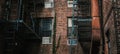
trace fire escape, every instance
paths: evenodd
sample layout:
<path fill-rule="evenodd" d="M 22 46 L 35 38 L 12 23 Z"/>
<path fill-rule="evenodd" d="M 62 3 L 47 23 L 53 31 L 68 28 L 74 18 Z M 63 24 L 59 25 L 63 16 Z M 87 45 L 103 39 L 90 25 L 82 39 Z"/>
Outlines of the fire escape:
<path fill-rule="evenodd" d="M 36 17 L 36 5 L 40 5 L 39 4 L 41 5 L 42 2 L 40 2 L 36 3 L 36 0 L 24 0 L 26 1 L 22 0 L 5 0 L 5 1 L 2 8 L 2 19 L 0 19 L 1 23 L 0 21 L 1 28 L 0 26 L 1 31 L 4 36 L 4 47 L 5 45 L 4 50 L 4 54 L 17 54 L 19 50 L 17 48 L 21 47 L 19 46 L 22 45 L 24 41 L 32 41 L 30 40 L 34 41 L 38 41 L 41 42 L 41 38 L 36 31 L 35 25 L 35 21 L 34 21 L 33 17 Z M 23 54 L 24 52 L 23 53 L 21 52 Z"/>
<path fill-rule="evenodd" d="M 91 37 L 92 35 L 92 22 L 91 11 L 91 7 L 90 9 L 91 5 L 91 1 L 89 0 L 73 0 L 73 10 L 72 14 L 73 12 L 72 19 L 72 28 L 71 39 L 77 38 L 78 40 L 78 42 L 85 43 L 90 43 L 92 39 Z M 84 49 L 87 51 L 84 53 L 89 54 L 90 52 L 90 48 L 88 49 Z M 73 54 L 73 52 L 69 52 L 72 54 Z"/>
<path fill-rule="evenodd" d="M 116 0 L 114 3 L 114 19 L 115 31 L 116 38 L 117 50 L 117 54 L 120 54 L 120 0 Z"/>

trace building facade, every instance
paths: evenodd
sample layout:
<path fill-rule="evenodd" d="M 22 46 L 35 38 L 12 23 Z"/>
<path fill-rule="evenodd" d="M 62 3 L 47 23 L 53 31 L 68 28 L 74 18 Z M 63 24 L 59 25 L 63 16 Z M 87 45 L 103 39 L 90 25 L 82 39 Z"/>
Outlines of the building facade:
<path fill-rule="evenodd" d="M 0 18 L 1 22 L 0 21 L 1 29 L 0 27 L 1 32 L 0 37 L 1 37 L 0 48 L 0 53 L 3 54 L 90 54 L 99 54 L 102 52 L 101 41 L 103 38 L 101 34 L 100 19 L 101 18 L 100 13 L 99 1 L 100 2 L 99 0 L 80 0 L 76 1 L 70 0 L 24 0 L 0 0 L 0 14 L 1 14 Z M 108 0 L 103 1 L 103 16 L 104 23 L 103 21 L 104 27 L 104 32 L 107 32 L 104 37 L 105 39 L 105 47 L 108 47 L 109 47 L 107 42 L 108 40 L 106 35 L 108 35 L 109 31 L 113 31 L 108 29 L 110 28 L 108 27 L 112 28 L 114 27 L 110 27 L 111 22 L 110 21 L 112 18 L 113 17 L 111 13 L 109 20 L 107 18 L 106 20 L 109 9 L 109 5 L 108 7 L 106 2 L 110 3 L 112 2 L 108 2 Z M 105 53 L 107 54 L 109 49 L 105 48 Z M 112 36 L 114 39 L 114 35 L 113 33 L 113 37 L 111 33 L 111 38 L 113 41 Z M 117 48 L 115 48 L 110 49 L 113 50 Z M 108 11 L 107 13 L 104 11 Z M 111 42 L 114 43 L 114 42 L 115 41 Z M 112 43 L 111 46 L 113 46 Z"/>

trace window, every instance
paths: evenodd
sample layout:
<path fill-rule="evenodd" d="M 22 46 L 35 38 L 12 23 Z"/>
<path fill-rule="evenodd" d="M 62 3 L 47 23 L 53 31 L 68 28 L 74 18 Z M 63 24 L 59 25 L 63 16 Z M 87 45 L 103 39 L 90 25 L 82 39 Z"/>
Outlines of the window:
<path fill-rule="evenodd" d="M 40 19 L 39 26 L 40 30 L 39 28 L 40 34 L 43 38 L 44 37 L 50 37 L 52 32 L 52 19 L 50 18 L 51 19 L 47 18 L 49 19 Z"/>
<path fill-rule="evenodd" d="M 52 26 L 53 28 L 52 23 L 52 18 L 39 18 L 41 19 L 36 19 L 36 27 L 37 29 L 35 29 L 39 31 L 35 31 L 39 33 L 39 34 L 42 38 L 42 44 L 52 44 L 52 40 L 51 42 L 52 38 L 51 40 L 52 30 Z M 39 28 L 40 29 L 38 29 L 38 28 Z"/>
<path fill-rule="evenodd" d="M 45 8 L 53 8 L 54 7 L 53 0 L 45 0 L 44 4 L 45 6 Z"/>
<path fill-rule="evenodd" d="M 68 36 L 67 34 L 68 38 L 71 38 L 72 26 L 72 18 L 68 18 Z M 76 21 L 74 21 L 74 31 L 76 31 L 77 27 L 75 24 Z M 74 34 L 75 36 L 75 33 Z M 74 38 L 74 37 L 73 36 L 73 38 Z"/>
<path fill-rule="evenodd" d="M 68 37 L 71 36 L 72 28 L 72 19 L 70 18 L 68 18 Z"/>
<path fill-rule="evenodd" d="M 73 22 L 74 26 L 72 26 L 72 18 L 68 18 L 68 33 L 67 36 L 68 36 L 68 40 L 70 38 L 71 39 L 71 38 L 76 38 L 77 37 L 78 39 L 83 40 L 83 39 L 88 39 L 89 40 L 90 37 L 90 38 L 92 33 L 90 32 L 93 31 L 91 30 L 92 29 L 92 21 L 91 20 L 92 20 L 91 18 L 81 17 L 80 18 L 76 18 L 76 17 L 74 18 Z M 74 27 L 74 31 L 73 34 L 74 34 L 74 36 L 71 36 L 71 33 L 72 33 L 72 27 Z M 75 32 L 75 33 L 74 33 Z"/>

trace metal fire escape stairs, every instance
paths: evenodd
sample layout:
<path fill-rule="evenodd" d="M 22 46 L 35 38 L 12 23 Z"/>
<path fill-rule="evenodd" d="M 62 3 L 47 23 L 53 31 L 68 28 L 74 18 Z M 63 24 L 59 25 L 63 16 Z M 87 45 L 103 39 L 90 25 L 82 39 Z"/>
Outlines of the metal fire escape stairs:
<path fill-rule="evenodd" d="M 5 27 L 4 28 L 2 32 L 3 32 L 5 36 L 4 37 L 4 43 L 5 41 L 4 46 L 5 44 L 4 50 L 4 54 L 13 54 L 15 52 L 15 48 L 18 44 L 18 42 L 16 41 L 19 37 L 18 36 L 23 34 L 24 33 L 24 30 L 28 30 L 33 34 L 35 34 L 33 36 L 37 37 L 35 39 L 40 39 L 41 39 L 37 33 L 35 31 L 34 22 L 32 14 L 29 12 L 31 14 L 27 14 L 31 17 L 28 19 L 30 19 L 32 23 L 31 26 L 32 24 L 31 28 L 28 24 L 27 26 L 27 22 L 26 24 L 23 19 L 24 15 L 24 11 L 26 11 L 24 9 L 23 0 L 15 1 L 17 0 L 12 1 L 14 0 L 5 0 L 5 2 L 3 8 L 3 15 L 2 13 L 3 21 L 5 22 L 1 23 L 0 24 L 5 24 L 1 26 Z M 26 39 L 28 38 L 28 39 L 30 38 L 28 37 L 24 37 L 26 36 L 22 37 Z M 33 39 L 35 38 L 31 37 L 30 39 L 33 38 Z M 14 18 L 19 17 L 16 19 Z M 21 33 L 22 31 L 23 33 Z"/>
<path fill-rule="evenodd" d="M 114 3 L 114 19 L 115 31 L 116 38 L 117 50 L 117 54 L 120 54 L 120 0 L 116 0 Z"/>
<path fill-rule="evenodd" d="M 90 7 L 91 7 L 90 4 L 90 0 L 80 0 L 78 1 L 79 5 L 78 7 L 80 8 L 78 12 L 79 12 L 78 15 L 77 19 L 78 17 L 78 24 L 77 22 L 78 26 L 78 35 L 79 41 L 84 41 L 87 42 L 85 41 L 89 42 L 91 38 L 92 32 L 91 34 L 92 30 L 92 20 L 90 12 L 91 14 L 90 10 L 91 12 Z"/>
<path fill-rule="evenodd" d="M 87 0 L 73 0 L 73 6 L 72 11 L 73 9 L 72 14 L 72 30 L 70 39 L 72 40 L 73 39 L 77 39 L 77 42 L 91 42 L 92 30 L 92 20 L 90 12 L 90 0 L 89 1 Z M 69 43 L 71 43 L 70 46 L 70 54 L 74 54 L 74 52 L 72 52 L 72 41 Z"/>
<path fill-rule="evenodd" d="M 71 36 L 77 36 L 78 40 L 83 42 L 86 41 L 84 42 L 88 41 L 86 42 L 90 41 L 92 33 L 91 34 L 92 30 L 92 18 L 89 16 L 91 16 L 90 11 L 90 1 L 86 0 L 74 0 L 73 3 L 73 10 L 72 23 L 72 31 Z"/>
<path fill-rule="evenodd" d="M 91 25 L 92 27 L 91 22 L 91 17 L 86 15 L 90 12 L 87 11 L 89 11 L 87 7 L 89 7 L 90 4 L 89 4 L 88 0 L 73 0 L 73 6 L 72 19 L 72 27 L 71 38 L 78 38 L 79 41 L 89 41 L 90 40 L 91 32 Z M 76 36 L 78 37 L 75 37 Z"/>
<path fill-rule="evenodd" d="M 14 34 L 14 30 L 13 26 L 15 25 L 10 25 L 14 23 L 9 23 L 8 21 L 10 18 L 11 6 L 11 2 L 13 1 L 9 0 L 5 0 L 5 2 L 3 7 L 3 11 L 4 11 L 2 15 L 2 16 L 4 20 L 3 25 L 4 23 L 4 27 L 5 27 L 3 32 L 4 32 L 5 35 L 4 40 L 5 43 L 4 44 L 5 48 L 4 46 L 4 54 L 8 54 L 13 53 L 14 47 L 15 49 L 14 45 L 15 47 Z"/>

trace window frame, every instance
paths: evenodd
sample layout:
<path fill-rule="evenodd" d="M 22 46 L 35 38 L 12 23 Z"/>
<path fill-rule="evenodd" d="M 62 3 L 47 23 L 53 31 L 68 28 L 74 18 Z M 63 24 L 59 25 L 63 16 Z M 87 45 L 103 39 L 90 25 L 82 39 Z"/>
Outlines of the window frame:
<path fill-rule="evenodd" d="M 37 21 L 40 21 L 38 23 L 39 27 L 38 25 L 39 30 L 39 34 L 42 36 L 40 37 L 51 37 L 52 36 L 53 24 L 53 18 L 41 18 Z M 46 22 L 41 22 L 43 21 L 45 20 L 48 20 L 51 21 L 46 23 L 51 25 L 49 25 L 50 27 L 50 29 L 46 30 L 42 30 L 44 26 L 42 25 Z M 44 32 L 48 33 L 46 32 L 50 32 L 50 35 L 49 36 L 45 35 L 43 35 L 40 33 Z M 46 33 L 44 33 L 44 34 L 45 34 Z M 43 19 L 44 19 L 44 20 L 43 20 Z"/>
<path fill-rule="evenodd" d="M 75 38 L 77 36 L 71 37 L 71 33 L 70 35 L 69 32 L 69 27 L 70 29 L 71 32 L 70 33 L 72 32 L 72 17 L 68 17 L 67 20 L 67 37 L 70 38 Z M 78 26 L 75 26 L 77 24 L 74 24 L 74 28 L 75 30 L 73 31 L 76 31 L 77 27 Z M 70 27 L 69 26 L 69 19 L 71 19 L 71 22 L 70 25 L 71 23 Z M 76 35 L 78 34 L 73 34 Z"/>

